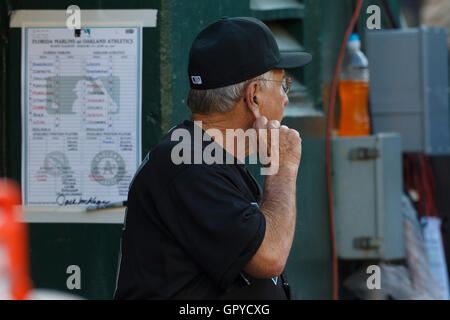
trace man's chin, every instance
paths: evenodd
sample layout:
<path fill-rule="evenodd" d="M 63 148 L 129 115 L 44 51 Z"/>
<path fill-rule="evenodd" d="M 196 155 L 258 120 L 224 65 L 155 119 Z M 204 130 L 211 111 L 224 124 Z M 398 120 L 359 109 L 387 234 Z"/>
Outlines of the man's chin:
<path fill-rule="evenodd" d="M 265 115 L 262 115 L 266 117 L 268 121 L 276 120 L 280 122 L 280 124 L 283 118 L 284 118 L 283 114 L 280 116 L 274 116 L 270 117 Z"/>
<path fill-rule="evenodd" d="M 282 116 L 280 117 L 279 117 L 273 120 L 278 120 L 281 125 L 281 123 L 284 117 Z"/>

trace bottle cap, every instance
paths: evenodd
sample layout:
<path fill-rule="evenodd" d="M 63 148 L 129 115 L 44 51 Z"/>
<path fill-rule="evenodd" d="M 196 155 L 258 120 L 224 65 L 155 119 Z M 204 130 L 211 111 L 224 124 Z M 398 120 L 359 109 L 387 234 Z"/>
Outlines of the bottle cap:
<path fill-rule="evenodd" d="M 349 38 L 348 42 L 359 41 L 360 41 L 359 35 L 356 33 L 352 33 Z"/>
<path fill-rule="evenodd" d="M 347 44 L 347 48 L 350 50 L 356 50 L 360 49 L 361 43 L 358 34 L 354 33 L 349 37 L 349 39 Z"/>

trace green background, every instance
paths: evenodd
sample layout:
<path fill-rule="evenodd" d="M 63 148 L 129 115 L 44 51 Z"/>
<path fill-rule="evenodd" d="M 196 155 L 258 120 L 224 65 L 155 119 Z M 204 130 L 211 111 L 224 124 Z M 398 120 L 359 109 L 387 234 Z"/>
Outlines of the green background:
<path fill-rule="evenodd" d="M 303 146 L 301 166 L 297 182 L 297 205 L 298 217 L 294 242 L 287 266 L 288 277 L 296 299 L 330 299 L 332 294 L 331 255 L 325 169 L 325 116 L 332 77 L 344 31 L 351 17 L 353 0 L 301 0 L 301 5 L 291 9 L 256 11 L 250 9 L 248 0 L 198 0 L 192 1 L 170 0 L 123 1 L 79 0 L 75 3 L 82 9 L 158 9 L 157 28 L 143 28 L 142 109 L 142 153 L 143 157 L 172 126 L 191 116 L 185 102 L 188 89 L 187 67 L 189 48 L 196 34 L 207 25 L 223 16 L 254 16 L 266 21 L 276 20 L 284 24 L 305 49 L 313 55 L 313 62 L 295 75 L 305 85 L 318 113 L 284 119 L 284 123 L 300 132 L 303 139 Z M 31 260 L 31 277 L 36 288 L 50 288 L 66 291 L 67 267 L 73 264 L 81 267 L 81 289 L 69 291 L 90 299 L 111 299 L 114 290 L 122 225 L 98 224 L 57 224 L 35 223 L 29 225 Z M 17 28 L 8 29 L 8 42 L 2 41 L 2 57 L 6 63 L 6 86 L 3 90 L 1 115 L 4 125 L 2 147 L 5 151 L 0 158 L 2 171 L 0 176 L 8 176 L 20 182 L 21 148 L 21 30 Z M 55 0 L 43 2 L 23 0 L 12 9 L 65 9 L 74 2 Z M 364 41 L 365 7 L 378 1 L 365 1 L 358 24 L 361 37 Z M 250 168 L 258 180 L 263 183 L 257 165 Z M 395 13 L 398 9 L 398 1 L 388 1 Z M 2 24 L 5 25 L 5 16 L 2 10 Z M 383 17 L 383 28 L 386 22 Z"/>

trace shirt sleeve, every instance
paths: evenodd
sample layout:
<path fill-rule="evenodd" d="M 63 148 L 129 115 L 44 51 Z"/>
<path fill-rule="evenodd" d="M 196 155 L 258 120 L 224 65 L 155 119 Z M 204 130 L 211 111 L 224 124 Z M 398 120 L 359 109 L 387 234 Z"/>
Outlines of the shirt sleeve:
<path fill-rule="evenodd" d="M 164 218 L 169 229 L 180 244 L 193 259 L 221 288 L 226 289 L 236 278 L 257 251 L 264 238 L 266 224 L 264 216 L 260 210 L 251 204 L 251 200 L 246 198 L 230 178 L 230 172 L 206 165 L 193 165 L 175 177 L 168 186 L 168 191 L 171 202 Z"/>

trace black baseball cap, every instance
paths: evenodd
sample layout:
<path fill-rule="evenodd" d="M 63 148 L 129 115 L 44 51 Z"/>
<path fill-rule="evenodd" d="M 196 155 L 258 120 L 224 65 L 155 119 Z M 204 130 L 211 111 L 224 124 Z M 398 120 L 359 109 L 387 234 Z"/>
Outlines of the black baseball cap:
<path fill-rule="evenodd" d="M 309 63 L 313 57 L 307 52 L 280 52 L 274 36 L 268 27 L 258 19 L 250 17 L 238 17 L 230 18 L 224 17 L 208 26 L 199 33 L 195 39 L 190 50 L 188 72 L 191 89 L 212 89 L 227 86 L 251 79 L 274 69 L 288 69 L 303 66 Z"/>

